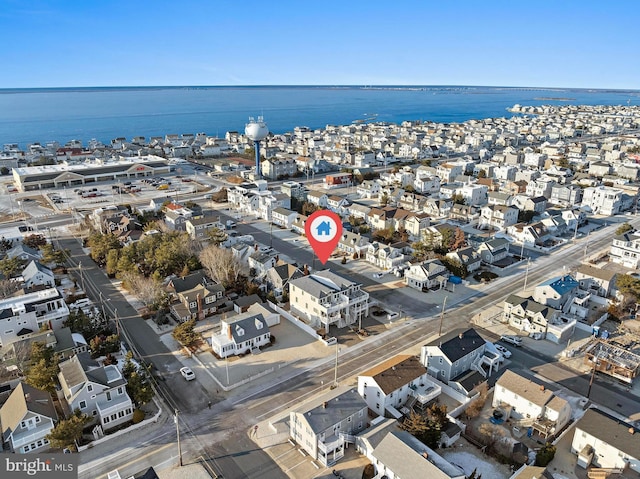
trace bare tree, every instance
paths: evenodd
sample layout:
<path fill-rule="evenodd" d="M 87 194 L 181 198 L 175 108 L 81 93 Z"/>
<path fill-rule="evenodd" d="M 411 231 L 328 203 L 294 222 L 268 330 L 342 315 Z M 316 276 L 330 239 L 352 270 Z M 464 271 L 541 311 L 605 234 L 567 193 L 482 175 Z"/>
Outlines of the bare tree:
<path fill-rule="evenodd" d="M 4 280 L 0 280 L 0 298 L 4 299 L 12 296 L 16 292 L 22 288 L 19 282 L 6 279 L 2 279 Z"/>
<path fill-rule="evenodd" d="M 487 447 L 488 453 L 496 450 L 497 446 L 506 436 L 506 431 L 502 427 L 492 424 L 488 423 L 484 423 L 479 426 L 478 432 L 480 433 L 483 442 Z"/>
<path fill-rule="evenodd" d="M 162 298 L 164 292 L 160 283 L 151 277 L 144 277 L 143 275 L 133 272 L 125 272 L 123 275 L 123 281 L 129 288 L 131 292 L 135 294 L 138 299 L 143 302 L 145 306 L 150 306 L 158 303 Z"/>
<path fill-rule="evenodd" d="M 233 255 L 231 251 L 227 249 L 220 248 L 214 245 L 209 245 L 200 252 L 199 257 L 200 262 L 211 278 L 217 281 L 226 287 L 237 281 L 240 275 L 241 270 L 241 266 L 239 262 Z"/>

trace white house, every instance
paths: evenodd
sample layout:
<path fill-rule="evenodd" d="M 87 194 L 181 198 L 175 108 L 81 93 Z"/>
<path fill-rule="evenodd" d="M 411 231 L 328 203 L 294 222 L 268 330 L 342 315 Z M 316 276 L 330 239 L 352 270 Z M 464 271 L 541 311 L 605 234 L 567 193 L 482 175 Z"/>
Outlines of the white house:
<path fill-rule="evenodd" d="M 55 287 L 55 278 L 53 272 L 48 268 L 37 261 L 32 260 L 24 269 L 22 272 L 23 284 L 26 289 L 31 289 L 35 287 L 46 287 L 48 288 Z"/>
<path fill-rule="evenodd" d="M 44 328 L 56 330 L 61 328 L 63 323 L 69 317 L 69 310 L 62 296 L 56 288 L 49 288 L 15 297 L 6 298 L 0 301 L 0 347 L 8 345 L 18 340 L 24 339 Z"/>
<path fill-rule="evenodd" d="M 506 228 L 517 223 L 519 211 L 515 206 L 497 205 L 486 205 L 480 209 L 479 228 L 490 227 L 502 230 L 506 230 Z"/>
<path fill-rule="evenodd" d="M 612 262 L 620 264 L 628 268 L 637 269 L 640 264 L 640 235 L 635 231 L 630 231 L 613 237 L 609 257 Z"/>
<path fill-rule="evenodd" d="M 52 430 L 58 418 L 51 396 L 48 392 L 37 389 L 25 383 L 20 382 L 0 409 L 0 423 L 2 427 L 2 437 L 7 449 L 11 452 L 20 454 L 31 452 L 43 452 L 49 449 L 49 441 L 46 437 Z"/>
<path fill-rule="evenodd" d="M 547 440 L 558 435 L 568 423 L 571 417 L 571 407 L 566 400 L 557 396 L 543 385 L 521 376 L 510 370 L 505 370 L 495 385 L 492 405 L 494 408 L 499 407 L 507 412 L 505 419 L 511 418 L 517 421 L 524 427 L 532 427 L 534 432 L 543 439 Z"/>
<path fill-rule="evenodd" d="M 398 355 L 364 372 L 358 376 L 358 392 L 367 403 L 368 407 L 378 415 L 398 418 L 403 415 L 398 411 L 406 405 L 410 407 L 417 404 L 423 407 L 440 395 L 441 391 L 440 387 L 428 379 L 428 373 L 425 367 L 414 355 Z"/>
<path fill-rule="evenodd" d="M 355 324 L 368 315 L 369 299 L 369 294 L 362 290 L 362 285 L 351 281 L 327 270 L 323 270 L 304 277 L 295 279 L 290 282 L 290 304 L 291 312 L 305 318 L 315 327 L 323 326 L 328 334 L 330 325 L 335 325 L 340 328 Z"/>
<path fill-rule="evenodd" d="M 593 213 L 603 215 L 611 216 L 617 214 L 621 211 L 623 190 L 618 188 L 602 186 L 598 186 L 596 187 L 588 187 L 583 190 L 582 206 L 588 206 Z"/>
<path fill-rule="evenodd" d="M 270 343 L 271 335 L 267 321 L 262 313 L 256 314 L 247 312 L 231 318 L 221 320 L 221 328 L 219 333 L 212 335 L 211 340 L 212 349 L 220 358 L 256 351 L 261 347 Z"/>
<path fill-rule="evenodd" d="M 411 265 L 409 269 L 405 272 L 404 281 L 410 287 L 423 291 L 436 287 L 441 289 L 445 286 L 449 276 L 449 272 L 439 259 L 432 259 L 419 264 Z"/>
<path fill-rule="evenodd" d="M 607 468 L 623 470 L 627 467 L 640 474 L 640 430 L 636 427 L 597 409 L 589 408 L 576 424 L 570 451 L 578 456 L 578 465 L 586 469 L 590 464 L 600 468 Z"/>

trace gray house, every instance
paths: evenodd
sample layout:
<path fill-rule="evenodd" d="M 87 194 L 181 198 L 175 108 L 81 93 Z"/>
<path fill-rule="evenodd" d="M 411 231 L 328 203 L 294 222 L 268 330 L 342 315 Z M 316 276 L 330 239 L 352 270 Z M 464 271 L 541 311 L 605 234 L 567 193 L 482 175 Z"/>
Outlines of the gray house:
<path fill-rule="evenodd" d="M 290 437 L 315 460 L 326 466 L 334 464 L 343 458 L 346 444 L 355 442 L 355 435 L 366 427 L 368 419 L 367 411 L 368 405 L 355 389 L 347 390 L 340 388 L 320 398 L 320 402 L 316 401 L 289 414 Z"/>
<path fill-rule="evenodd" d="M 55 287 L 55 278 L 53 272 L 48 268 L 37 261 L 33 260 L 23 269 L 22 274 L 25 288 L 30 290 L 37 286 L 51 287 Z"/>
<path fill-rule="evenodd" d="M 115 365 L 101 366 L 95 361 L 90 358 L 89 353 L 81 353 L 59 364 L 60 372 L 58 376 L 61 388 L 58 394 L 68 407 L 68 413 L 77 409 L 86 414 L 94 417 L 105 430 L 115 427 L 132 419 L 134 406 L 126 390 L 126 381 Z"/>

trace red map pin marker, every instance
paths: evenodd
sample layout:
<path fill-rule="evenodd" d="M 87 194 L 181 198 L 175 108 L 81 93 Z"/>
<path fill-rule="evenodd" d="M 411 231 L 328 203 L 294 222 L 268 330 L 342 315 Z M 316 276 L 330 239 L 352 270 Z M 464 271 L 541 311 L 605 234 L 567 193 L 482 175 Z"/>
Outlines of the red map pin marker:
<path fill-rule="evenodd" d="M 342 221 L 338 215 L 328 210 L 319 210 L 310 215 L 307 219 L 305 225 L 305 232 L 310 245 L 323 265 L 325 264 L 335 249 L 342 235 Z"/>

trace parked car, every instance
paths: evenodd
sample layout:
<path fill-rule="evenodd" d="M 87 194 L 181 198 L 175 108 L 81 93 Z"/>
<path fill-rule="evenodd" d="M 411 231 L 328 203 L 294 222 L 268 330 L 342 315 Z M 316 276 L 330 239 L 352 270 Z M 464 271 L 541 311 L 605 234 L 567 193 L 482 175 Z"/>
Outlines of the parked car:
<path fill-rule="evenodd" d="M 399 318 L 399 312 L 393 312 L 386 315 L 388 320 L 393 320 Z"/>
<path fill-rule="evenodd" d="M 375 272 L 377 273 L 373 273 L 373 278 L 380 278 L 384 275 L 383 274 L 382 272 Z"/>
<path fill-rule="evenodd" d="M 499 339 L 502 341 L 517 347 L 520 347 L 522 344 L 522 340 L 523 339 L 518 336 L 508 335 L 504 335 Z"/>
<path fill-rule="evenodd" d="M 181 376 L 182 375 L 187 381 L 191 381 L 195 379 L 195 373 L 188 367 L 184 367 L 180 369 Z"/>
<path fill-rule="evenodd" d="M 496 344 L 494 344 L 494 345 L 498 351 L 503 357 L 507 359 L 511 357 L 512 353 L 506 348 L 500 345 Z"/>

